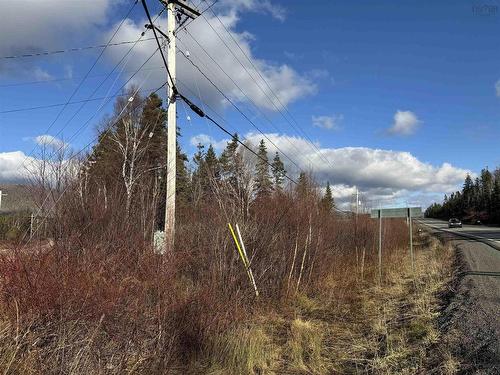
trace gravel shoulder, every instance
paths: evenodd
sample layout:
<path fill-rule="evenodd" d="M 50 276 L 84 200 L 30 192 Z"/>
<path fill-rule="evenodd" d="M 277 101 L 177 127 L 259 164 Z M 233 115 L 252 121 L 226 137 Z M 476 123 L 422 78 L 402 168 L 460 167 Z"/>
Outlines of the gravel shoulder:
<path fill-rule="evenodd" d="M 460 373 L 494 374 L 500 373 L 500 277 L 477 275 L 471 275 L 467 273 L 477 271 L 500 272 L 500 251 L 480 242 L 459 237 L 450 233 L 431 229 L 434 235 L 455 247 L 455 264 L 456 274 L 448 289 L 442 296 L 443 302 L 442 310 L 439 322 L 439 328 L 443 333 L 444 343 L 453 354 L 461 362 Z"/>

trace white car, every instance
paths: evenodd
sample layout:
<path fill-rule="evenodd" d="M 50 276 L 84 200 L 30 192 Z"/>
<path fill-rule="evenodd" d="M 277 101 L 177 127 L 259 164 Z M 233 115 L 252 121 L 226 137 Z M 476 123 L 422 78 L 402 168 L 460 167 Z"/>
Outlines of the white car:
<path fill-rule="evenodd" d="M 462 223 L 459 219 L 453 218 L 448 221 L 448 228 L 462 228 Z"/>

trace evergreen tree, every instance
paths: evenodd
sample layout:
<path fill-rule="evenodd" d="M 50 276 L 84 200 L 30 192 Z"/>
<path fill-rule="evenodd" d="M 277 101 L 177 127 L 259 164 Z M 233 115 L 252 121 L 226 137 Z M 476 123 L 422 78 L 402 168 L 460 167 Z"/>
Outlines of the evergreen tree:
<path fill-rule="evenodd" d="M 237 151 L 239 143 L 239 138 L 237 133 L 235 133 L 230 141 L 222 153 L 219 160 L 222 173 L 223 173 L 226 178 L 230 177 L 235 171 L 237 155 Z"/>
<path fill-rule="evenodd" d="M 279 156 L 278 152 L 276 152 L 275 156 L 272 163 L 272 174 L 273 178 L 274 188 L 277 191 L 281 190 L 285 178 L 286 172 L 284 165 Z"/>
<path fill-rule="evenodd" d="M 492 195 L 492 202 L 491 206 L 492 210 L 491 215 L 491 220 L 493 223 L 500 224 L 500 180 L 499 178 L 495 178 L 493 190 Z"/>
<path fill-rule="evenodd" d="M 182 150 L 179 144 L 177 144 L 176 161 L 176 199 L 180 202 L 188 202 L 190 198 L 190 193 L 191 187 L 188 170 L 186 164 L 188 162 L 188 158 L 186 154 Z"/>
<path fill-rule="evenodd" d="M 272 191 L 272 183 L 271 178 L 269 172 L 269 165 L 266 146 L 263 138 L 260 142 L 258 150 L 258 158 L 256 163 L 255 172 L 255 192 L 257 197 L 261 197 L 268 196 Z"/>
<path fill-rule="evenodd" d="M 299 198 L 303 198 L 307 197 L 310 193 L 312 188 L 311 185 L 309 176 L 304 172 L 300 172 L 298 180 L 296 187 L 296 192 Z"/>
<path fill-rule="evenodd" d="M 219 161 L 211 144 L 206 152 L 204 152 L 204 146 L 199 143 L 198 149 L 193 158 L 196 168 L 193 173 L 193 183 L 197 189 L 195 193 L 199 196 L 204 195 L 206 196 L 212 194 L 212 187 L 213 179 L 220 180 L 220 174 Z"/>
<path fill-rule="evenodd" d="M 326 190 L 324 195 L 322 199 L 321 200 L 321 205 L 327 212 L 331 212 L 332 210 L 335 206 L 334 200 L 329 182 L 327 182 Z"/>
<path fill-rule="evenodd" d="M 204 162 L 206 167 L 208 176 L 207 177 L 211 178 L 215 178 L 216 180 L 220 179 L 220 168 L 219 161 L 217 157 L 214 149 L 212 145 L 210 144 L 206 154 Z"/>
<path fill-rule="evenodd" d="M 492 174 L 487 168 L 481 170 L 481 175 L 473 181 L 469 173 L 466 177 L 461 192 L 457 191 L 449 196 L 445 195 L 444 200 L 442 205 L 435 204 L 430 206 L 426 211 L 426 216 L 447 219 L 451 217 L 455 217 L 462 218 L 467 221 L 473 221 L 478 219 L 487 222 L 500 222 L 500 169 L 497 168 Z"/>
<path fill-rule="evenodd" d="M 204 145 L 198 142 L 197 150 L 193 156 L 194 169 L 192 173 L 192 190 L 193 198 L 196 202 L 200 198 L 204 189 L 203 175 L 204 173 L 204 157 L 205 159 Z"/>
<path fill-rule="evenodd" d="M 481 171 L 480 182 L 480 209 L 485 211 L 489 211 L 490 206 L 491 202 L 491 195 L 493 187 L 493 178 L 491 172 L 486 168 Z"/>
<path fill-rule="evenodd" d="M 465 208 L 466 210 L 471 208 L 473 197 L 473 193 L 474 185 L 471 177 L 468 173 L 464 182 L 463 188 L 462 190 Z"/>

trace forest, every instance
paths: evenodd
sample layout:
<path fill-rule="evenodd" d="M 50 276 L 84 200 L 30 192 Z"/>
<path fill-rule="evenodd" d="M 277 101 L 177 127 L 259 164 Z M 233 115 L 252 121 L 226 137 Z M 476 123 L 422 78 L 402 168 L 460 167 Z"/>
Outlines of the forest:
<path fill-rule="evenodd" d="M 469 173 L 465 179 L 462 189 L 444 197 L 443 203 L 435 203 L 428 207 L 425 213 L 426 217 L 442 219 L 458 218 L 466 222 L 473 223 L 480 222 L 494 224 L 500 224 L 500 168 L 497 167 L 492 173 L 486 168 L 482 169 L 479 176 L 473 179 Z"/>

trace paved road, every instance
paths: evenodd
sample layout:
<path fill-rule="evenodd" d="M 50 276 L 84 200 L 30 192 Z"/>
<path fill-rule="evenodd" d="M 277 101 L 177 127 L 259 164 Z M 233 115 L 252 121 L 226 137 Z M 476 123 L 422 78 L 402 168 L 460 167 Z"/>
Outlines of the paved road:
<path fill-rule="evenodd" d="M 494 247 L 498 247 L 498 250 L 500 250 L 500 227 L 491 227 L 480 225 L 463 225 L 463 228 L 453 228 L 449 229 L 446 221 L 431 219 L 422 219 L 421 222 L 427 225 L 437 228 L 441 230 L 448 231 L 460 235 L 468 237 L 471 239 L 477 238 L 486 241 Z"/>
<path fill-rule="evenodd" d="M 462 228 L 448 229 L 447 223 L 442 221 L 425 219 L 420 222 L 433 228 L 434 233 L 452 244 L 457 250 L 459 261 L 457 265 L 464 271 L 450 291 L 449 304 L 443 315 L 442 328 L 448 332 L 449 341 L 463 361 L 472 366 L 466 372 L 472 372 L 496 374 L 500 373 L 500 276 L 500 228 L 466 225 Z M 453 336 L 452 332 L 459 332 L 458 338 Z"/>

